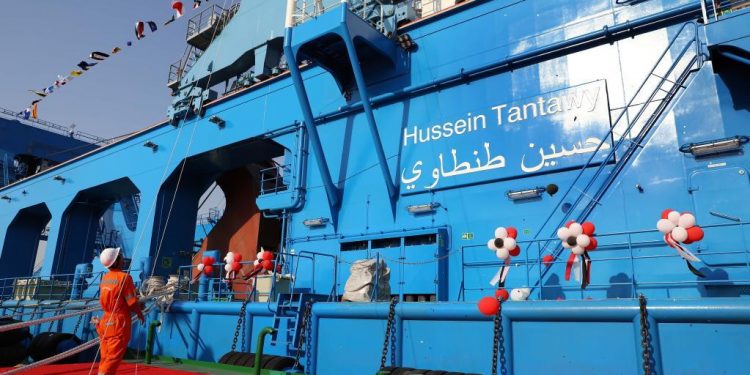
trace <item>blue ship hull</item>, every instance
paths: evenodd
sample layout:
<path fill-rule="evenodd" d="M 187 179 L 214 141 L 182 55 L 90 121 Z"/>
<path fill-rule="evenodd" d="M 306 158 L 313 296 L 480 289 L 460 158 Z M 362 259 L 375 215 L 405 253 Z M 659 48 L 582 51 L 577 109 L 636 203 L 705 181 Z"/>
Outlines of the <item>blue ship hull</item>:
<path fill-rule="evenodd" d="M 258 181 L 255 203 L 262 217 L 279 223 L 281 238 L 274 249 L 282 273 L 292 275 L 292 288 L 265 303 L 253 300 L 241 309 L 247 290 L 222 282 L 223 269 L 184 288 L 168 311 L 149 316 L 163 322 L 155 338 L 155 354 L 214 362 L 231 350 L 257 352 L 255 339 L 264 326 L 276 327 L 278 333 L 262 350 L 267 354 L 300 358 L 301 372 L 320 375 L 375 374 L 382 365 L 481 374 L 600 374 L 604 373 L 743 374 L 750 341 L 750 271 L 747 224 L 750 181 L 745 147 L 750 100 L 746 85 L 750 70 L 750 10 L 722 12 L 697 0 L 654 0 L 617 4 L 609 0 L 557 1 L 474 0 L 401 26 L 400 33 L 409 35 L 417 49 L 392 48 L 385 37 L 359 24 L 345 3 L 286 31 L 286 55 L 293 70 L 217 99 L 188 95 L 202 109 L 193 114 L 174 106 L 173 119 L 3 189 L 0 230 L 4 309 L 16 308 L 12 284 L 33 260 L 34 232 L 52 219 L 42 274 L 82 282 L 80 264 L 94 263 L 94 275 L 102 270 L 92 252 L 92 225 L 112 203 L 137 194 L 139 211 L 129 254 L 136 281 L 173 274 L 195 276 L 193 254 L 199 197 L 222 174 L 275 160 L 280 166 L 250 172 Z M 505 289 L 530 288 L 528 301 L 504 301 L 497 331 L 492 317 L 479 313 L 476 302 L 498 289 L 489 282 L 504 264 L 487 246 L 499 226 L 517 228 L 521 254 L 511 258 Z M 388 302 L 341 302 L 353 262 L 364 259 L 384 260 L 390 269 L 390 293 L 400 301 L 391 320 Z M 592 251 L 589 285 L 565 276 L 570 254 L 554 233 L 569 220 L 595 222 L 598 248 Z M 695 275 L 655 226 L 667 208 L 694 214 L 705 233 L 704 240 L 684 246 L 701 259 L 693 264 L 704 277 Z M 346 57 L 335 61 L 324 49 L 362 53 L 361 70 Z M 96 297 L 96 277 L 89 280 L 66 298 Z M 145 349 L 146 327 L 136 327 L 131 349 Z M 235 18 L 264 6 L 282 6 L 247 0 Z M 229 49 L 242 25 L 223 31 Z M 70 333 L 77 319 L 67 319 L 54 329 Z M 97 334 L 86 326 L 79 334 L 88 340 Z M 389 320 L 395 339 L 383 341 Z M 307 300 L 314 301 L 306 321 L 304 311 Z M 312 61 L 295 69 L 295 59 Z M 216 248 L 220 257 L 233 248 Z M 493 371 L 493 346 L 499 351 Z M 645 313 L 638 297 L 645 296 Z M 237 325 L 242 310 L 246 321 Z"/>

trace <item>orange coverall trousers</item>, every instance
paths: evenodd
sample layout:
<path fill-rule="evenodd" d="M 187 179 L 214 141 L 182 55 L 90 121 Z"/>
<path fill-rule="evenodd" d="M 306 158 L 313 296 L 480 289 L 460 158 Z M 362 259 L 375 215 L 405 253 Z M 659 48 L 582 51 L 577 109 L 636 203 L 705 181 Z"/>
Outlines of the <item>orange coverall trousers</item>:
<path fill-rule="evenodd" d="M 131 312 L 135 312 L 140 318 L 142 315 L 131 276 L 125 272 L 116 269 L 110 271 L 102 277 L 100 288 L 100 302 L 104 312 L 96 328 L 100 338 L 100 344 L 101 360 L 99 366 L 98 373 L 108 375 L 115 374 L 118 367 L 121 363 L 131 337 L 132 324 Z"/>

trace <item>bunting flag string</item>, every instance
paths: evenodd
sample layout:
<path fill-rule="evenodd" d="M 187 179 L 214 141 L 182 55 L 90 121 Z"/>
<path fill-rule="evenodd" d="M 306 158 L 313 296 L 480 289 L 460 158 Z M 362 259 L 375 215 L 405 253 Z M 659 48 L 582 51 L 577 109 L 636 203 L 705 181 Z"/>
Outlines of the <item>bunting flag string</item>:
<path fill-rule="evenodd" d="M 96 51 L 93 52 L 92 51 L 89 57 L 94 60 L 102 61 L 109 57 L 111 55 L 102 52 Z"/>
<path fill-rule="evenodd" d="M 88 58 L 97 62 L 90 62 L 86 60 L 81 60 L 77 65 L 78 69 L 72 70 L 66 75 L 57 75 L 57 79 L 49 86 L 40 90 L 27 90 L 38 97 L 32 102 L 30 106 L 19 112 L 17 116 L 27 119 L 32 118 L 37 118 L 38 114 L 38 104 L 49 95 L 75 78 L 81 76 L 95 66 L 108 59 L 113 55 L 122 51 L 122 47 L 114 46 L 109 54 L 98 50 L 93 51 L 89 54 Z M 157 32 L 158 28 L 156 21 L 139 21 L 135 22 L 135 34 L 137 41 L 145 37 L 146 27 L 152 33 Z M 182 1 L 176 0 L 172 0 L 170 7 L 175 12 L 163 25 L 168 25 L 185 15 L 185 8 Z M 192 9 L 198 9 L 201 5 L 202 1 L 208 2 L 208 0 L 194 0 Z M 127 41 L 125 46 L 132 47 L 134 42 L 131 41 Z"/>

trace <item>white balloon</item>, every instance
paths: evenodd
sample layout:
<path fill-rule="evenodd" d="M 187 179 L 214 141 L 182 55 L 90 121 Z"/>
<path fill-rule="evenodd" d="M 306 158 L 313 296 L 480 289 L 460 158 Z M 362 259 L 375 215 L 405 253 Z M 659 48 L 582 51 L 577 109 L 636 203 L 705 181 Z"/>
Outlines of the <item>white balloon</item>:
<path fill-rule="evenodd" d="M 496 251 L 497 249 L 494 244 L 495 239 L 491 239 L 487 241 L 487 246 L 489 250 Z"/>
<path fill-rule="evenodd" d="M 674 223 L 668 219 L 660 219 L 657 223 L 657 228 L 661 233 L 666 234 L 670 233 L 675 227 Z"/>
<path fill-rule="evenodd" d="M 507 237 L 507 232 L 506 228 L 502 227 L 498 227 L 495 231 L 495 237 L 498 238 L 503 238 Z"/>
<path fill-rule="evenodd" d="M 508 238 L 503 239 L 503 247 L 509 250 L 514 250 L 517 245 L 516 240 L 510 237 L 506 237 Z"/>
<path fill-rule="evenodd" d="M 557 234 L 558 238 L 562 241 L 564 241 L 570 236 L 570 232 L 567 227 L 562 227 L 557 230 Z"/>
<path fill-rule="evenodd" d="M 260 258 L 257 259 L 253 261 L 255 262 L 253 262 L 254 266 L 258 266 L 256 265 L 260 264 Z"/>
<path fill-rule="evenodd" d="M 568 244 L 566 240 L 563 240 L 562 242 L 562 246 L 567 249 L 573 248 L 572 247 L 572 246 Z"/>
<path fill-rule="evenodd" d="M 228 272 L 232 271 L 232 267 L 231 264 L 227 263 L 229 264 L 225 264 L 224 267 L 225 271 Z"/>
<path fill-rule="evenodd" d="M 590 243 L 590 238 L 589 236 L 585 234 L 581 234 L 576 237 L 576 241 L 577 245 L 584 248 L 588 246 Z"/>
<path fill-rule="evenodd" d="M 695 216 L 689 213 L 685 213 L 680 216 L 679 221 L 679 226 L 688 229 L 696 225 L 696 220 Z"/>
<path fill-rule="evenodd" d="M 668 215 L 668 220 L 669 220 L 675 225 L 679 225 L 680 213 L 676 211 L 671 211 Z"/>
<path fill-rule="evenodd" d="M 688 234 L 686 229 L 680 226 L 676 227 L 672 230 L 671 235 L 673 239 L 679 242 L 683 242 L 688 238 Z"/>
<path fill-rule="evenodd" d="M 583 233 L 583 229 L 581 224 L 577 223 L 571 223 L 569 227 L 569 231 L 571 236 L 577 236 Z"/>
<path fill-rule="evenodd" d="M 226 263 L 230 263 L 234 262 L 235 257 L 234 253 L 230 252 L 228 252 L 225 257 L 224 259 Z"/>
<path fill-rule="evenodd" d="M 203 270 L 205 266 L 203 263 L 199 263 L 197 266 L 198 271 L 203 271 Z"/>
<path fill-rule="evenodd" d="M 516 288 L 511 290 L 510 295 L 510 299 L 513 301 L 522 301 L 527 299 L 529 295 L 530 294 L 527 294 L 525 289 L 529 289 L 527 288 Z"/>
<path fill-rule="evenodd" d="M 572 252 L 577 255 L 582 255 L 585 251 L 585 249 L 583 247 L 579 246 L 575 246 L 573 247 L 572 248 Z"/>
<path fill-rule="evenodd" d="M 508 258 L 509 256 L 509 250 L 505 248 L 501 248 L 497 250 L 496 251 L 496 255 L 498 259 L 504 260 Z"/>

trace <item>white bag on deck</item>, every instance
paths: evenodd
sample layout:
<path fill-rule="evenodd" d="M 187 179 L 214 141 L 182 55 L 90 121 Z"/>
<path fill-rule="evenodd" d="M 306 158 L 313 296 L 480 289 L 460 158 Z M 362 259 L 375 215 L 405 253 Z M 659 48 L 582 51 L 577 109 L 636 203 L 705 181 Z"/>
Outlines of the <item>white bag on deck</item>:
<path fill-rule="evenodd" d="M 374 259 L 368 259 L 355 261 L 350 268 L 350 275 L 345 285 L 345 291 L 342 300 L 346 301 L 357 302 L 386 301 L 390 300 L 390 270 L 383 259 L 379 263 Z M 377 285 L 377 292 L 374 290 L 376 286 L 376 277 L 378 278 Z M 378 294 L 372 299 L 374 293 Z"/>

